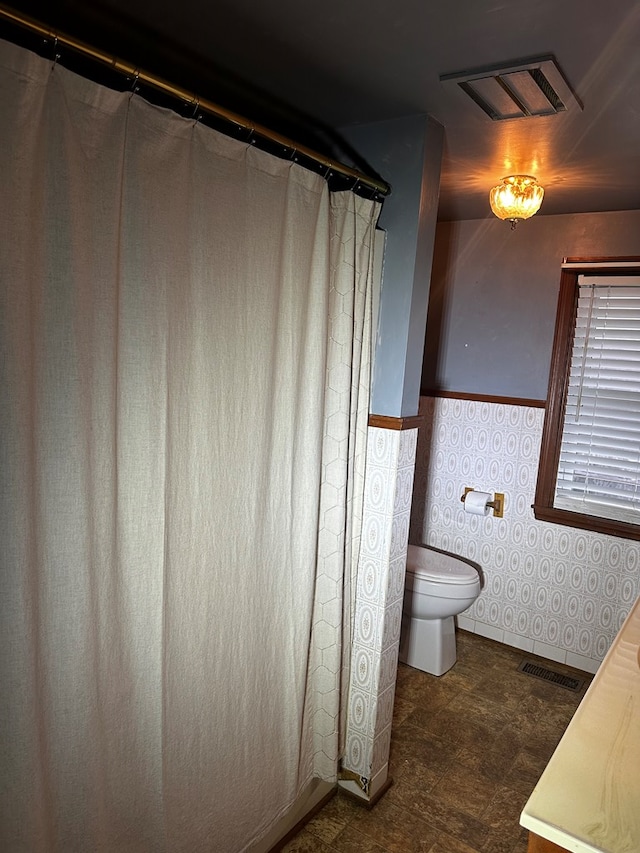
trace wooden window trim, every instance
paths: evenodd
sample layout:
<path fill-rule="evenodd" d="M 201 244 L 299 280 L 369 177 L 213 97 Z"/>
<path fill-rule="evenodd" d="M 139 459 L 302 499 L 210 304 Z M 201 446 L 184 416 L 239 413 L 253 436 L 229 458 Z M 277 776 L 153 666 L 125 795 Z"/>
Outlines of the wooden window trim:
<path fill-rule="evenodd" d="M 539 520 L 624 538 L 640 540 L 640 526 L 605 518 L 558 509 L 553 506 L 563 427 L 578 298 L 578 277 L 583 274 L 621 275 L 640 274 L 640 258 L 598 259 L 597 267 L 592 260 L 571 259 L 573 266 L 562 269 L 548 391 L 543 429 L 538 476 L 533 508 L 535 518 Z M 620 265 L 621 260 L 629 264 L 624 266 Z"/>

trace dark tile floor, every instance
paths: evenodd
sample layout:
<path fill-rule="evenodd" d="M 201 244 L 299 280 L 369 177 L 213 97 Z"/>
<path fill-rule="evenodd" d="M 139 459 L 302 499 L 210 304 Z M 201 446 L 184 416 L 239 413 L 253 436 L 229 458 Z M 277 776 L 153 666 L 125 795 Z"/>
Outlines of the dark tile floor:
<path fill-rule="evenodd" d="M 285 853 L 466 853 L 526 853 L 528 835 L 518 824 L 520 812 L 586 690 L 591 676 L 580 672 L 586 683 L 579 695 L 560 686 L 517 672 L 523 658 L 538 660 L 532 656 L 464 631 L 457 632 L 458 660 L 449 672 L 438 678 L 400 664 L 398 672 L 390 762 L 393 786 L 371 810 L 339 793 L 284 848 Z M 576 671 L 548 661 L 545 665 L 557 671 L 576 675 Z"/>

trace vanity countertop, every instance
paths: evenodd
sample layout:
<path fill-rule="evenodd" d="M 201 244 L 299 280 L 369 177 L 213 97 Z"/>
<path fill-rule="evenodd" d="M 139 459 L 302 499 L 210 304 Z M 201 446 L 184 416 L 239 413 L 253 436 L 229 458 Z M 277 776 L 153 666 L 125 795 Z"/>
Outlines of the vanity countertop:
<path fill-rule="evenodd" d="M 640 599 L 638 599 L 620 630 L 521 814 L 520 824 L 537 835 L 573 853 L 640 853 Z"/>

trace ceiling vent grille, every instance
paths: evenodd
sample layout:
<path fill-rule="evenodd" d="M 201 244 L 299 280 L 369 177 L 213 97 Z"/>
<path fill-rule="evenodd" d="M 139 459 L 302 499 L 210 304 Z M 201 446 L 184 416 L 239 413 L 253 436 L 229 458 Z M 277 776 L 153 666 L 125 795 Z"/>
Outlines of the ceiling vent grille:
<path fill-rule="evenodd" d="M 546 55 L 492 67 L 441 75 L 440 81 L 447 86 L 455 85 L 463 91 L 493 120 L 499 120 L 554 115 L 576 107 L 582 110 L 582 105 L 574 94 L 559 68 L 553 56 Z"/>

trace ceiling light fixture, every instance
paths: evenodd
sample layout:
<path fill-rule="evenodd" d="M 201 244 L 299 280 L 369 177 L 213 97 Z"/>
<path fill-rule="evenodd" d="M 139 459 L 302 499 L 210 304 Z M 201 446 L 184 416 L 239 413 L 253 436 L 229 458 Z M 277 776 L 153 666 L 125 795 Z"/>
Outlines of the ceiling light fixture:
<path fill-rule="evenodd" d="M 492 211 L 499 219 L 510 221 L 512 230 L 516 227 L 518 221 L 530 218 L 539 210 L 544 196 L 544 190 L 537 182 L 536 178 L 528 175 L 512 175 L 502 179 L 502 184 L 495 187 L 490 191 L 490 203 Z"/>

